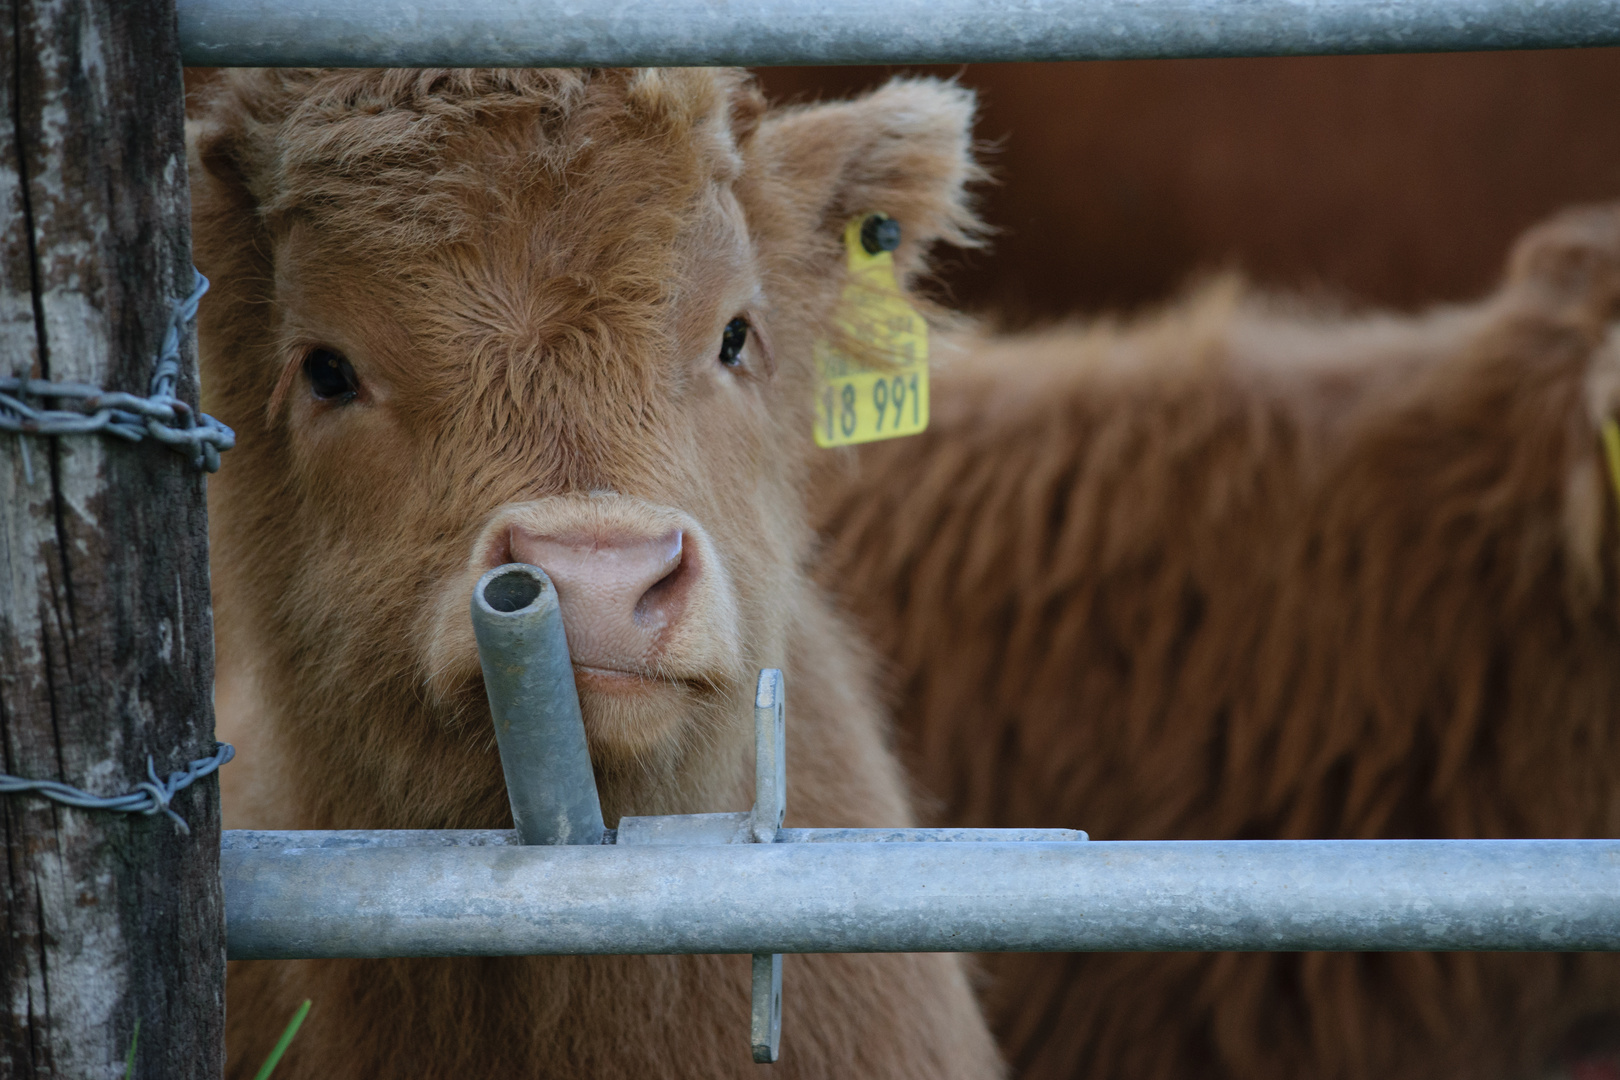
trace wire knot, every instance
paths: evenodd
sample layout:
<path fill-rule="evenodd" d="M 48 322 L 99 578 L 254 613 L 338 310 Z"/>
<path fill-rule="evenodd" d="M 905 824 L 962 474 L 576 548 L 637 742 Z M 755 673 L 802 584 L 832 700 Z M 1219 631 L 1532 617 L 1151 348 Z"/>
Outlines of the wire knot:
<path fill-rule="evenodd" d="M 97 796 L 58 781 L 33 781 L 0 773 L 0 794 L 35 793 L 64 805 L 85 809 L 104 810 L 150 816 L 160 812 L 167 814 L 183 834 L 190 835 L 189 826 L 170 806 L 173 796 L 196 781 L 214 772 L 234 758 L 235 750 L 230 744 L 216 742 L 215 754 L 191 761 L 185 770 L 170 773 L 167 780 L 160 779 L 155 769 L 155 757 L 148 755 L 148 779 L 135 784 L 133 790 L 119 796 L 105 797 Z"/>
<path fill-rule="evenodd" d="M 199 412 L 174 395 L 180 372 L 180 347 L 185 327 L 195 318 L 202 297 L 210 287 L 206 278 L 194 269 L 194 291 L 175 304 L 149 384 L 147 396 L 105 390 L 89 384 L 63 383 L 19 377 L 0 379 L 0 430 L 25 435 L 66 435 L 98 432 L 136 443 L 148 436 L 181 452 L 189 452 L 194 466 L 209 472 L 218 471 L 221 452 L 235 446 L 235 432 L 215 418 Z M 29 397 L 75 403 L 77 409 L 35 407 L 24 400 Z M 26 440 L 21 445 L 27 482 L 34 482 Z"/>

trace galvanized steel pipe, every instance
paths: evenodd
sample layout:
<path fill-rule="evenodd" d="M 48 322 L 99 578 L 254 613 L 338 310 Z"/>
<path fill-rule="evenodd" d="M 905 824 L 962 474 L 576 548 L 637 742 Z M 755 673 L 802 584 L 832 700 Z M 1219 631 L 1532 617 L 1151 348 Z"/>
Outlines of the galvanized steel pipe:
<path fill-rule="evenodd" d="M 556 591 L 543 569 L 513 562 L 487 571 L 476 585 L 471 602 L 471 614 L 516 831 L 524 844 L 599 844 L 604 833 L 604 825 Z"/>
<path fill-rule="evenodd" d="M 514 830 L 225 830 L 222 834 L 222 849 L 227 852 L 257 851 L 285 854 L 301 851 L 376 848 L 522 846 L 523 842 Z M 917 828 L 778 828 L 773 843 L 845 844 L 850 843 L 940 843 L 1037 842 L 1054 843 L 1087 841 L 1089 835 L 1083 831 L 1057 828 L 1043 829 Z M 621 818 L 619 830 L 608 830 L 603 843 L 626 843 L 625 828 L 628 823 L 662 823 L 725 818 L 730 835 L 702 830 L 707 834 L 684 845 L 676 838 L 642 837 L 634 843 L 689 847 L 691 843 L 750 843 L 748 830 L 752 815 L 740 813 L 659 818 Z"/>
<path fill-rule="evenodd" d="M 1620 0 L 883 0 L 467 0 L 178 0 L 179 28 L 185 64 L 213 66 L 662 66 L 935 63 L 1526 49 L 1620 44 Z"/>
<path fill-rule="evenodd" d="M 226 845 L 223 852 L 228 954 L 234 959 L 263 958 L 630 953 L 756 953 L 906 951 L 1323 950 L 1620 950 L 1620 841 L 1326 841 L 859 844 L 788 843 L 663 846 L 284 849 Z"/>

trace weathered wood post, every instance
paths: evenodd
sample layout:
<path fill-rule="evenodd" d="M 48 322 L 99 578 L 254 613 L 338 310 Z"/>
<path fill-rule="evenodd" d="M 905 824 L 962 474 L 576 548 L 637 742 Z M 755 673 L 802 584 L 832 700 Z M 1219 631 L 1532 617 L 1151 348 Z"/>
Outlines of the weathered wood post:
<path fill-rule="evenodd" d="M 149 754 L 161 778 L 213 752 L 212 657 L 203 472 L 152 437 L 134 444 L 101 433 L 46 437 L 0 433 L 0 771 L 20 778 L 62 781 L 98 795 L 124 794 L 146 779 Z M 89 384 L 144 396 L 177 299 L 192 292 L 181 73 L 173 0 L 0 0 L 0 376 Z M 120 1077 L 139 1022 L 136 1078 L 217 1078 L 222 1070 L 224 960 L 217 777 L 209 776 L 173 798 L 189 836 L 167 816 L 73 809 L 31 794 L 0 794 L 6 861 L 0 977 L 7 1003 L 0 1025 L 0 1076 L 86 1080 Z M 196 403 L 194 339 L 188 326 L 182 338 L 179 397 Z M 61 400 L 34 397 L 31 407 L 67 408 Z"/>

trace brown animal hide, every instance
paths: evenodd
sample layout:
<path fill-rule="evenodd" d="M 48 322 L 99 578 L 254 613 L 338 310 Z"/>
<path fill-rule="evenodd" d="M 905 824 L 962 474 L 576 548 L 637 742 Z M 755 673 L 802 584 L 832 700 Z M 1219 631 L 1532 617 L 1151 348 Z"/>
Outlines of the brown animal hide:
<path fill-rule="evenodd" d="M 891 659 L 904 741 L 945 821 L 959 826 L 1081 826 L 1100 839 L 1620 836 L 1620 535 L 1597 432 L 1620 405 L 1620 208 L 1573 212 L 1533 231 L 1518 244 L 1504 285 L 1485 302 L 1409 318 L 1324 314 L 1222 282 L 1152 317 L 971 343 L 936 375 L 932 428 L 920 438 L 871 445 L 826 477 L 824 575 Z M 992 1019 L 1017 1074 L 1027 1078 L 1507 1078 L 1615 1067 L 1620 959 L 1606 955 L 1210 954 L 1006 956 L 993 959 Z"/>
<path fill-rule="evenodd" d="M 843 280 L 842 228 L 854 214 L 883 209 L 904 224 L 899 266 L 909 281 L 933 240 L 971 242 L 971 95 L 938 82 L 898 82 L 856 103 L 771 113 L 743 74 L 723 71 L 440 71 L 230 72 L 208 89 L 191 142 L 197 264 L 215 282 L 199 322 L 207 408 L 237 429 L 239 446 L 210 486 L 221 735 L 242 746 L 225 794 L 230 828 L 499 828 L 510 820 L 466 609 L 472 584 L 485 568 L 531 553 L 552 567 L 578 668 L 583 711 L 607 816 L 743 809 L 751 802 L 751 689 L 759 667 L 783 667 L 788 684 L 790 821 L 828 825 L 904 824 L 912 818 L 862 648 L 800 571 L 810 544 L 804 490 L 811 447 L 811 343 L 830 323 Z M 229 1076 L 248 1076 L 301 998 L 315 1006 L 277 1077 L 737 1077 L 754 1074 L 747 1043 L 748 957 L 611 957 L 252 963 L 234 964 L 229 981 Z M 791 957 L 787 963 L 783 1077 L 997 1077 L 998 1060 L 957 958 L 937 956 Z M 722 331 L 746 320 L 743 352 L 721 355 Z"/>

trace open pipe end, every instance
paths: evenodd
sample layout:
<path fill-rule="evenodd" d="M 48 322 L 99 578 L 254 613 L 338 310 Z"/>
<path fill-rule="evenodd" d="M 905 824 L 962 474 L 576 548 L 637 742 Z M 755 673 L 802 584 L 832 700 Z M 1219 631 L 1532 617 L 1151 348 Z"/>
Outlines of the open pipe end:
<path fill-rule="evenodd" d="M 554 591 L 550 579 L 541 568 L 526 563 L 509 563 L 491 569 L 482 576 L 474 591 L 475 603 L 493 614 L 512 615 L 524 613 L 536 607 L 547 592 Z"/>

